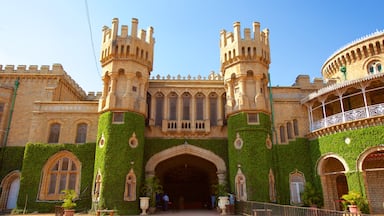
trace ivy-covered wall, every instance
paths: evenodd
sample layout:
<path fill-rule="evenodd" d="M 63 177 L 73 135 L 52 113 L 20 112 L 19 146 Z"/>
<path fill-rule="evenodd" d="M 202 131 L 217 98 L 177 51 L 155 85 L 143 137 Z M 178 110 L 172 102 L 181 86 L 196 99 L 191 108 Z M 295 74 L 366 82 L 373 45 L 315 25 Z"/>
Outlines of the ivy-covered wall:
<path fill-rule="evenodd" d="M 306 181 L 313 183 L 315 187 L 319 189 L 321 188 L 320 179 L 318 178 L 314 178 L 314 164 L 309 153 L 309 144 L 307 139 L 303 138 L 299 138 L 289 142 L 287 145 L 283 144 L 274 145 L 273 149 L 275 156 L 275 160 L 277 163 L 276 169 L 277 167 L 278 172 L 275 172 L 275 176 L 277 193 L 277 202 L 281 204 L 290 204 L 290 185 L 289 181 L 290 173 L 297 171 L 303 173 Z"/>
<path fill-rule="evenodd" d="M 24 153 L 25 147 L 6 147 L 0 149 L 0 179 L 2 179 L 11 172 L 17 170 L 21 171 L 22 167 Z"/>
<path fill-rule="evenodd" d="M 247 198 L 248 200 L 269 201 L 269 181 L 268 176 L 270 168 L 272 168 L 272 150 L 267 148 L 266 142 L 268 135 L 271 137 L 270 130 L 271 127 L 270 116 L 263 113 L 259 113 L 259 124 L 248 124 L 248 120 L 247 113 L 241 112 L 229 117 L 228 122 L 228 144 L 229 176 L 230 188 L 231 192 L 235 193 L 235 179 L 238 169 L 238 165 L 240 165 L 242 173 L 246 176 Z M 234 143 L 237 133 L 243 141 L 243 145 L 241 149 L 236 149 Z"/>
<path fill-rule="evenodd" d="M 384 144 L 384 126 L 375 126 L 373 127 L 365 128 L 341 132 L 334 134 L 321 137 L 318 139 L 310 141 L 310 154 L 316 164 L 323 155 L 331 153 L 335 154 L 344 159 L 348 165 L 350 171 L 346 174 L 349 190 L 359 191 L 364 194 L 364 182 L 362 178 L 361 173 L 357 172 L 357 161 L 360 154 L 373 147 Z M 346 145 L 345 139 L 350 138 L 350 143 Z"/>
<path fill-rule="evenodd" d="M 128 112 L 124 113 L 124 123 L 112 124 L 113 112 L 107 112 L 100 115 L 99 119 L 98 138 L 97 136 L 98 143 L 103 135 L 105 141 L 103 147 L 96 145 L 96 152 L 95 167 L 93 177 L 95 179 L 97 172 L 100 171 L 102 178 L 102 185 L 100 193 L 100 198 L 98 203 L 94 203 L 95 207 L 101 209 L 105 209 L 105 208 L 118 210 L 118 214 L 135 214 L 139 213 L 139 197 L 140 186 L 142 182 L 142 168 L 143 164 L 144 140 L 145 118 L 141 115 L 136 113 Z M 136 201 L 124 201 L 124 196 L 126 176 L 132 167 L 136 176 L 136 185 L 137 197 Z M 134 148 L 130 147 L 129 140 L 133 135 L 134 132 L 138 141 L 138 146 Z"/>
<path fill-rule="evenodd" d="M 77 144 L 38 144 L 28 143 L 25 148 L 23 165 L 22 165 L 19 194 L 17 204 L 17 209 L 22 210 L 26 209 L 28 212 L 32 212 L 36 211 L 44 213 L 45 212 L 53 212 L 56 205 L 61 205 L 61 201 L 42 201 L 38 200 L 38 196 L 43 168 L 48 159 L 55 154 L 61 151 L 66 150 L 71 152 L 78 158 L 82 165 L 81 172 L 81 183 L 79 200 L 76 201 L 77 205 L 77 211 L 85 211 L 91 208 L 91 197 L 92 179 L 94 167 L 95 143 Z"/>

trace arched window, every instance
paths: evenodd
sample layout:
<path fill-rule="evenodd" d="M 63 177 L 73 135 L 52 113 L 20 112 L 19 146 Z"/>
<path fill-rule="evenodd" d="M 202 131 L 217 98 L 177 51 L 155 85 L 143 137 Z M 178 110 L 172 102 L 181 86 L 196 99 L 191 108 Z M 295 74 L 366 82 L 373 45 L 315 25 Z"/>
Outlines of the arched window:
<path fill-rule="evenodd" d="M 86 142 L 87 132 L 87 126 L 89 126 L 85 123 L 81 123 L 77 125 L 77 129 L 76 138 L 75 142 L 78 143 L 84 143 Z"/>
<path fill-rule="evenodd" d="M 174 93 L 172 93 L 169 97 L 169 120 L 176 120 L 177 112 L 177 95 Z"/>
<path fill-rule="evenodd" d="M 374 74 L 382 72 L 382 66 L 380 62 L 379 61 L 375 61 L 371 63 L 368 66 L 368 73 L 370 74 Z"/>
<path fill-rule="evenodd" d="M 239 201 L 245 201 L 247 200 L 246 183 L 246 179 L 242 172 L 240 168 L 238 168 L 238 171 L 236 177 L 235 175 L 236 195 L 236 199 Z"/>
<path fill-rule="evenodd" d="M 60 131 L 61 125 L 58 123 L 54 123 L 50 125 L 50 129 L 49 134 L 48 143 L 58 143 L 59 141 Z"/>
<path fill-rule="evenodd" d="M 285 133 L 285 129 L 284 126 L 280 126 L 279 130 L 280 128 L 280 143 L 286 143 Z"/>
<path fill-rule="evenodd" d="M 287 133 L 288 139 L 293 139 L 292 124 L 291 122 L 287 122 L 286 126 L 287 128 Z"/>
<path fill-rule="evenodd" d="M 101 188 L 102 184 L 102 177 L 100 172 L 99 170 L 96 176 L 94 185 L 93 194 L 93 200 L 95 201 L 99 201 Z"/>
<path fill-rule="evenodd" d="M 71 152 L 63 151 L 56 154 L 49 159 L 46 163 L 43 169 L 42 180 L 42 184 L 40 189 L 39 198 L 41 200 L 61 200 L 61 191 L 69 189 L 75 190 L 79 194 L 80 177 L 81 169 L 81 163 Z"/>
<path fill-rule="evenodd" d="M 126 201 L 135 201 L 136 199 L 136 177 L 134 172 L 132 168 L 128 174 L 127 173 L 125 186 L 124 199 Z"/>
<path fill-rule="evenodd" d="M 297 136 L 299 136 L 299 132 L 298 123 L 297 119 L 294 119 L 293 122 L 294 135 Z"/>
<path fill-rule="evenodd" d="M 182 112 L 183 117 L 182 120 L 190 120 L 190 105 L 191 97 L 189 93 L 184 93 L 182 99 L 183 104 L 182 107 L 183 108 L 182 110 L 183 114 Z"/>
<path fill-rule="evenodd" d="M 2 102 L 0 102 L 0 125 L 3 125 L 1 124 L 4 114 L 5 104 Z"/>
<path fill-rule="evenodd" d="M 217 126 L 217 117 L 218 119 L 217 113 L 218 107 L 217 103 L 218 99 L 216 94 L 210 94 L 209 98 L 210 112 L 210 125 L 213 126 Z"/>
<path fill-rule="evenodd" d="M 162 93 L 158 93 L 156 94 L 155 105 L 156 109 L 155 120 L 155 125 L 158 126 L 162 126 L 163 115 L 164 111 L 164 95 Z"/>
<path fill-rule="evenodd" d="M 290 200 L 291 204 L 298 204 L 302 203 L 302 200 L 301 195 L 304 190 L 305 180 L 304 175 L 296 170 L 296 171 L 291 173 L 290 176 L 290 190 L 291 198 Z"/>
<path fill-rule="evenodd" d="M 196 95 L 196 120 L 204 120 L 204 95 L 200 93 Z"/>

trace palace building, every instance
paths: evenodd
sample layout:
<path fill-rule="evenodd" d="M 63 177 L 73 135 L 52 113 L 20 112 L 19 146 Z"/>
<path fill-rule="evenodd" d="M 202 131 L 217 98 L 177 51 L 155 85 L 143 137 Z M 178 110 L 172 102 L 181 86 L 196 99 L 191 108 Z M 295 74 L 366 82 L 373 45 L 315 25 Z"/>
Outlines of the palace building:
<path fill-rule="evenodd" d="M 114 209 L 120 214 L 139 214 L 139 199 L 145 178 L 157 177 L 172 202 L 172 208 L 183 209 L 205 208 L 213 191 L 212 185 L 226 184 L 228 193 L 234 194 L 237 202 L 255 201 L 297 205 L 303 204 L 302 192 L 309 181 L 322 192 L 323 209 L 341 210 L 340 197 L 352 190 L 360 192 L 367 199 L 370 212 L 383 214 L 384 186 L 384 87 L 384 32 L 378 31 L 358 39 L 338 50 L 327 59 L 321 68 L 322 76 L 311 81 L 308 75 L 298 75 L 293 86 L 271 86 L 269 72 L 271 51 L 268 29 L 261 30 L 260 23 L 254 22 L 251 28 L 242 29 L 239 22 L 234 22 L 233 31 L 220 31 L 220 73 L 210 72 L 205 77 L 151 75 L 155 43 L 152 26 L 146 30 L 138 29 L 138 19 L 132 19 L 131 26 L 119 25 L 119 20 L 114 18 L 111 27 L 103 27 L 100 60 L 102 71 L 103 91 L 86 93 L 65 71 L 60 63 L 50 66 L 0 65 L 0 132 L 1 149 L 0 178 L 1 182 L 0 211 L 25 210 L 29 212 L 53 212 L 56 205 L 60 205 L 63 189 L 74 189 L 79 196 L 76 202 L 78 211 L 97 209 Z"/>

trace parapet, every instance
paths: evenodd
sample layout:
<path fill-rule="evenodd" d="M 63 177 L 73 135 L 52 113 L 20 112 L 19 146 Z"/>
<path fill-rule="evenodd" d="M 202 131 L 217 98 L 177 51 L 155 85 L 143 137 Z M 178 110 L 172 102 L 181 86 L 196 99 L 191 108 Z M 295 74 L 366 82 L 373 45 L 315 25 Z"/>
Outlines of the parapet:
<path fill-rule="evenodd" d="M 325 86 L 324 80 L 321 78 L 314 78 L 313 83 L 311 83 L 309 75 L 298 75 L 294 84 L 293 85 L 293 86 L 303 88 L 319 89 Z"/>
<path fill-rule="evenodd" d="M 153 44 L 154 42 L 153 33 L 153 27 L 150 27 L 146 30 L 141 29 L 139 35 L 138 32 L 138 19 L 136 18 L 132 18 L 131 27 L 131 34 L 128 33 L 128 26 L 126 25 L 122 25 L 121 27 L 121 31 L 120 35 L 118 34 L 119 26 L 119 19 L 115 17 L 112 21 L 112 28 L 105 26 L 104 26 L 102 30 L 103 32 L 102 38 L 103 36 L 103 43 L 109 40 L 115 40 L 119 38 L 119 37 L 124 38 L 130 37 L 134 38 L 138 38 L 145 42 L 149 44 Z"/>
<path fill-rule="evenodd" d="M 19 65 L 15 67 L 14 65 L 6 65 L 3 69 L 3 65 L 0 65 L 0 73 L 31 73 L 50 74 L 56 74 L 60 75 L 61 74 L 65 74 L 65 72 L 61 64 L 53 64 L 51 69 L 49 65 L 41 65 L 40 68 L 36 65 L 30 65 L 27 69 L 27 66 L 25 65 Z"/>
<path fill-rule="evenodd" d="M 36 65 L 31 65 L 27 67 L 26 65 L 19 65 L 15 67 L 14 65 L 6 65 L 3 69 L 3 65 L 0 65 L 0 74 L 4 74 L 25 75 L 59 75 L 64 77 L 64 78 L 72 88 L 76 89 L 77 92 L 84 98 L 86 94 L 82 88 L 66 73 L 62 65 L 60 64 L 53 64 L 51 68 L 49 65 L 41 65 L 40 68 Z"/>
<path fill-rule="evenodd" d="M 221 71 L 225 72 L 226 67 L 234 64 L 232 63 L 248 61 L 249 62 L 258 62 L 264 65 L 270 65 L 270 56 L 269 33 L 269 29 L 260 30 L 260 22 L 253 22 L 253 29 L 247 28 L 244 29 L 243 38 L 241 32 L 240 22 L 236 22 L 233 24 L 234 32 L 227 32 L 226 30 L 222 30 L 220 34 L 220 53 Z"/>
<path fill-rule="evenodd" d="M 212 72 L 206 77 L 199 75 L 196 77 L 192 77 L 191 75 L 183 76 L 180 75 L 174 76 L 169 75 L 165 76 L 161 76 L 159 75 L 151 77 L 151 80 L 165 80 L 184 81 L 196 81 L 194 80 L 201 81 L 214 81 L 212 80 L 224 81 L 223 76 L 221 76 L 221 74 L 213 72 L 215 71 L 210 71 Z"/>

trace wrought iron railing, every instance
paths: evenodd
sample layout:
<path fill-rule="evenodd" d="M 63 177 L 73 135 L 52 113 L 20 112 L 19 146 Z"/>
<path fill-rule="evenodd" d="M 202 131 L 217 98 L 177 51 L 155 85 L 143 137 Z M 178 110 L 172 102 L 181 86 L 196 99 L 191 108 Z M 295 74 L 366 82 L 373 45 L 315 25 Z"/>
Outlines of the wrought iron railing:
<path fill-rule="evenodd" d="M 329 210 L 318 208 L 303 207 L 287 205 L 281 205 L 272 203 L 268 203 L 249 201 L 242 201 L 236 203 L 236 211 L 237 215 L 265 216 L 369 216 L 370 214 L 355 213 L 351 213 L 346 211 L 341 211 Z"/>

